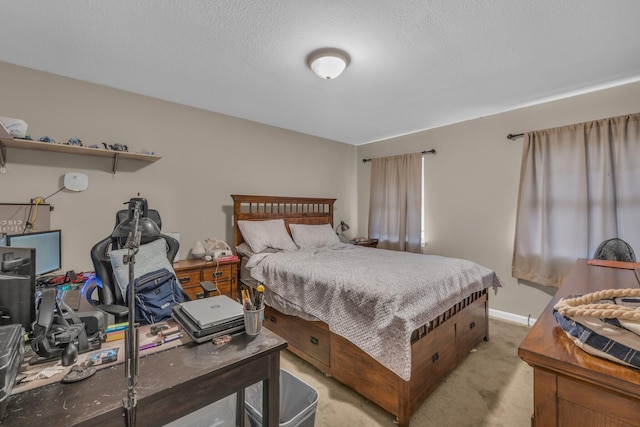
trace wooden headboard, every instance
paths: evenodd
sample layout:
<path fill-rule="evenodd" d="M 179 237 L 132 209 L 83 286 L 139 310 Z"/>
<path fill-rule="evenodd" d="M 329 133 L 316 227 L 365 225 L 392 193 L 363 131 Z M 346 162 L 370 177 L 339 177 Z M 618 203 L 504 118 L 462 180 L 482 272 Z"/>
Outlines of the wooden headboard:
<path fill-rule="evenodd" d="M 234 225 L 235 247 L 245 241 L 237 225 L 239 220 L 262 220 L 283 219 L 287 227 L 287 231 L 290 233 L 288 225 L 292 223 L 316 225 L 329 224 L 333 227 L 333 214 L 335 198 L 317 198 L 270 196 L 231 195 L 234 201 Z"/>

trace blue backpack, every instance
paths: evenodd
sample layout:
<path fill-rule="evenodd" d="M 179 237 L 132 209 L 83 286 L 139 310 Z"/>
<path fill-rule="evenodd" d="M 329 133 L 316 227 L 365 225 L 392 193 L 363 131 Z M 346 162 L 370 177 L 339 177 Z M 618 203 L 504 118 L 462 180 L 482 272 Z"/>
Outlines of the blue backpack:
<path fill-rule="evenodd" d="M 149 324 L 166 320 L 171 317 L 172 310 L 173 306 L 184 301 L 183 291 L 177 280 L 175 273 L 163 267 L 162 269 L 145 274 L 134 281 L 135 287 L 135 305 L 136 321 Z M 128 299 L 128 292 L 125 298 Z"/>

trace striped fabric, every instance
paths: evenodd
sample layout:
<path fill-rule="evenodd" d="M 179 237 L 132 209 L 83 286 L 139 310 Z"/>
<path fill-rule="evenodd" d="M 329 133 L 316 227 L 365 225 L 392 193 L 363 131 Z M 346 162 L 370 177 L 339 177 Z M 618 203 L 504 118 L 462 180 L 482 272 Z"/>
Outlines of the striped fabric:
<path fill-rule="evenodd" d="M 636 332 L 638 328 L 637 322 L 621 322 L 617 319 L 601 319 L 590 317 L 582 317 L 568 318 L 554 310 L 553 314 L 556 320 L 567 336 L 580 348 L 590 354 L 632 367 L 640 368 L 640 335 Z M 637 300 L 631 303 L 637 304 Z"/>

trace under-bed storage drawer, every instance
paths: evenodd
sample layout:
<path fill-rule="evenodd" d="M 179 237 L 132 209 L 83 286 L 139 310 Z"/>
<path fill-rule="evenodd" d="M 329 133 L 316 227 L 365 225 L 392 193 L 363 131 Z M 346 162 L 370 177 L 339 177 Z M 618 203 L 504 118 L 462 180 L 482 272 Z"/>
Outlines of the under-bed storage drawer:
<path fill-rule="evenodd" d="M 290 347 L 295 347 L 315 359 L 328 366 L 330 365 L 330 334 L 328 328 L 324 323 L 318 322 L 307 321 L 280 313 L 267 305 L 265 308 L 265 316 L 263 325 L 275 333 L 286 338 Z"/>
<path fill-rule="evenodd" d="M 412 357 L 413 361 L 426 359 L 427 363 L 412 363 L 412 369 L 411 378 L 429 378 L 426 382 L 415 381 L 411 383 L 411 388 L 410 392 L 413 400 L 420 401 L 427 395 L 433 391 L 441 382 L 444 377 L 455 369 L 457 362 L 457 356 L 455 344 L 455 325 L 453 321 L 449 320 L 441 324 L 436 328 L 412 343 Z"/>
<path fill-rule="evenodd" d="M 482 295 L 454 317 L 456 326 L 456 343 L 458 359 L 460 361 L 481 341 L 487 336 L 486 298 L 486 295 Z"/>

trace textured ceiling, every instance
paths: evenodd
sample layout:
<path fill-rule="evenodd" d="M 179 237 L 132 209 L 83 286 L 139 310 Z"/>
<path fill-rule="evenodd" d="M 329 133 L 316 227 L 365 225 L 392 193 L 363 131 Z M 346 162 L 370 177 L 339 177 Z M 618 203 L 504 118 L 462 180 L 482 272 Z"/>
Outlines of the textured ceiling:
<path fill-rule="evenodd" d="M 351 144 L 363 144 L 640 79 L 640 0 L 423 0 L 419 1 L 383 0 L 319 1 L 315 0 L 1 0 L 0 61 L 15 64 Z M 339 79 L 323 81 L 309 70 L 304 59 L 313 50 L 325 47 L 339 47 L 351 55 L 351 64 Z"/>

